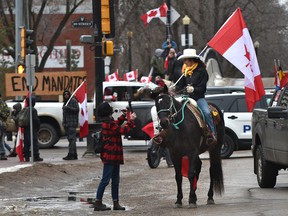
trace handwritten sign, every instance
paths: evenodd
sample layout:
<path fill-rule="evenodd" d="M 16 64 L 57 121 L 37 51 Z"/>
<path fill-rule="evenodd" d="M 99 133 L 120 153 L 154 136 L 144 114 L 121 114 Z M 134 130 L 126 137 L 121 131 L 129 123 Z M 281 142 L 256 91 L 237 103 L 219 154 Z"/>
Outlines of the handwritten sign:
<path fill-rule="evenodd" d="M 87 74 L 85 71 L 79 71 L 75 72 L 47 72 L 35 73 L 35 84 L 33 87 L 33 92 L 37 95 L 62 95 L 64 90 L 68 90 L 72 93 L 86 78 Z M 26 74 L 6 73 L 5 78 L 6 96 L 23 96 L 27 95 L 28 90 L 26 78 Z"/>

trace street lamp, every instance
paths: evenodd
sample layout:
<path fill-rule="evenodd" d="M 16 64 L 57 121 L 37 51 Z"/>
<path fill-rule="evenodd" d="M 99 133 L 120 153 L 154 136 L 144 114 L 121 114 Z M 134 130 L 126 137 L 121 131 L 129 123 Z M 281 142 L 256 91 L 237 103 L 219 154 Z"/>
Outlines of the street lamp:
<path fill-rule="evenodd" d="M 259 41 L 255 41 L 254 44 L 254 45 L 256 56 L 258 56 L 258 50 L 260 46 L 260 42 Z"/>
<path fill-rule="evenodd" d="M 189 44 L 188 31 L 188 27 L 190 23 L 191 20 L 186 14 L 182 20 L 184 26 L 185 34 L 185 47 L 186 49 L 189 48 Z"/>
<path fill-rule="evenodd" d="M 128 55 L 129 67 L 129 71 L 132 71 L 132 55 L 131 44 L 131 40 L 133 36 L 133 32 L 132 31 L 128 31 L 127 33 L 128 41 Z"/>

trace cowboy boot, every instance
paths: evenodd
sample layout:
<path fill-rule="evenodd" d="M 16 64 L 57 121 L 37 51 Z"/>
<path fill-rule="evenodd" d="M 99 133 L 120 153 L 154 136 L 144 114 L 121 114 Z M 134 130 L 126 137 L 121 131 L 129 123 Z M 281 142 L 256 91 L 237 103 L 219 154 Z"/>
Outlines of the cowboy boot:
<path fill-rule="evenodd" d="M 125 210 L 125 207 L 121 206 L 119 203 L 119 201 L 113 201 L 113 210 Z"/>
<path fill-rule="evenodd" d="M 208 137 L 206 142 L 208 146 L 216 145 L 217 141 L 216 133 L 210 133 L 212 134 Z"/>
<path fill-rule="evenodd" d="M 106 206 L 107 205 L 103 204 L 101 200 L 96 200 L 95 204 L 94 205 L 94 211 L 102 211 L 111 210 L 111 208 Z"/>

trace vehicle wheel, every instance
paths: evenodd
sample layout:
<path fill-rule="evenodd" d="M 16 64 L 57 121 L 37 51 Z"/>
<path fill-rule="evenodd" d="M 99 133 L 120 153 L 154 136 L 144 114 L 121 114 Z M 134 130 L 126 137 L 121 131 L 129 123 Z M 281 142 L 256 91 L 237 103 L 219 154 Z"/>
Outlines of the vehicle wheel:
<path fill-rule="evenodd" d="M 153 168 L 157 168 L 159 166 L 161 159 L 163 153 L 161 147 L 159 146 L 156 150 L 153 144 L 152 145 L 152 146 L 148 148 L 147 155 L 147 159 L 149 167 L 153 169 Z"/>
<path fill-rule="evenodd" d="M 39 148 L 45 149 L 53 147 L 59 140 L 60 138 L 57 133 L 55 128 L 52 125 L 48 124 L 44 124 L 46 123 L 42 124 L 41 123 L 40 128 L 38 134 L 38 138 Z"/>
<path fill-rule="evenodd" d="M 262 148 L 262 146 L 258 145 L 256 151 L 256 165 L 257 177 L 258 185 L 262 188 L 272 188 L 275 186 L 276 182 L 276 178 L 278 174 L 278 171 L 274 164 L 265 160 Z"/>
<path fill-rule="evenodd" d="M 230 136 L 226 134 L 225 135 L 225 139 L 221 149 L 221 157 L 224 159 L 226 159 L 230 157 L 233 153 L 235 148 L 235 144 L 233 138 Z"/>

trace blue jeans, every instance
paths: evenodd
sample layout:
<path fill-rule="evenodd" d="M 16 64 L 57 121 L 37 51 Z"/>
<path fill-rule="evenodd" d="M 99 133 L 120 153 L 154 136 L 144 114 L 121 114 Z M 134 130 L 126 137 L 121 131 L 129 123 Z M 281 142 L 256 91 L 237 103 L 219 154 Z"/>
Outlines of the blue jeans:
<path fill-rule="evenodd" d="M 5 148 L 10 152 L 12 149 L 5 141 L 3 141 L 4 143 Z"/>
<path fill-rule="evenodd" d="M 215 129 L 214 127 L 213 120 L 210 109 L 209 110 L 209 106 L 206 100 L 204 99 L 206 98 L 201 98 L 197 100 L 197 104 L 198 106 L 201 110 L 203 114 L 205 119 L 204 119 L 205 121 L 208 125 L 212 133 L 215 133 Z"/>
<path fill-rule="evenodd" d="M 102 200 L 104 192 L 106 187 L 109 183 L 110 179 L 112 179 L 111 188 L 111 192 L 113 201 L 118 201 L 119 199 L 119 191 L 120 173 L 120 164 L 113 165 L 111 164 L 104 164 L 103 168 L 103 172 L 101 181 L 98 187 L 96 196 L 96 200 Z"/>

